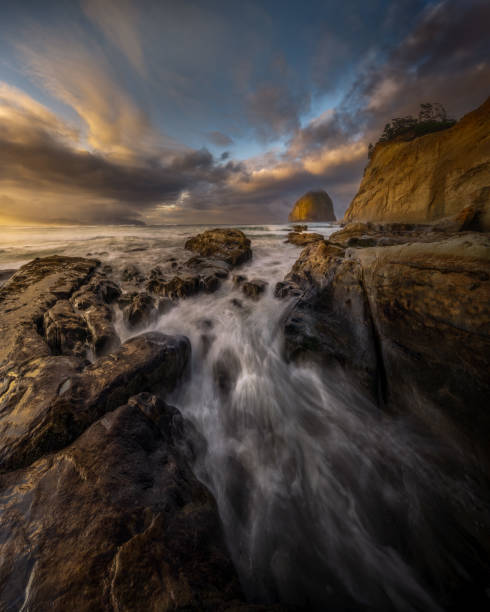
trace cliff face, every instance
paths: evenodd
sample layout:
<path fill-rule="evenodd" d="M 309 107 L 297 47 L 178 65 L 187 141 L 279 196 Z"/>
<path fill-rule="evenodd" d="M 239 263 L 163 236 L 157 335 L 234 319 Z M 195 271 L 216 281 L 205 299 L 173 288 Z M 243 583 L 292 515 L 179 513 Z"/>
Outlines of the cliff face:
<path fill-rule="evenodd" d="M 378 144 L 362 180 L 359 191 L 344 216 L 344 222 L 363 221 L 423 223 L 458 214 L 465 206 L 473 205 L 481 209 L 479 221 L 481 228 L 490 231 L 490 97 L 482 106 L 462 118 L 455 126 L 444 131 L 426 135 L 409 142 L 391 142 Z"/>
<path fill-rule="evenodd" d="M 308 221 L 312 222 L 331 221 L 336 221 L 333 209 L 333 204 L 331 199 L 325 191 L 310 191 L 300 198 L 295 204 L 288 218 L 290 222 Z"/>

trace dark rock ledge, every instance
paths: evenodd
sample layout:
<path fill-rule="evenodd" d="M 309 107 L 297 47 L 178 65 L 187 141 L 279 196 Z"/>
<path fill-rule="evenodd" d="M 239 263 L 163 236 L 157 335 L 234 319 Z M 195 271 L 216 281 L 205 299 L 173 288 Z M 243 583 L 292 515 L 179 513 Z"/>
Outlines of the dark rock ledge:
<path fill-rule="evenodd" d="M 284 323 L 287 358 L 314 360 L 337 378 L 344 377 L 377 404 L 387 410 L 412 415 L 437 436 L 453 444 L 456 450 L 487 469 L 490 464 L 490 415 L 488 408 L 490 387 L 490 235 L 478 232 L 444 232 L 440 227 L 393 224 L 383 226 L 355 223 L 330 236 L 328 241 L 318 241 L 305 248 L 287 276 L 275 289 L 276 296 L 297 295 Z"/>
<path fill-rule="evenodd" d="M 175 300 L 191 296 L 200 292 L 211 293 L 216 291 L 221 285 L 222 280 L 227 278 L 232 269 L 248 261 L 252 256 L 250 241 L 241 230 L 233 229 L 216 229 L 206 231 L 187 240 L 185 244 L 185 248 L 198 254 L 181 264 L 175 261 L 169 262 L 166 267 L 157 267 L 150 272 L 146 285 L 146 290 L 152 295 Z"/>
<path fill-rule="evenodd" d="M 119 288 L 101 273 L 95 260 L 53 256 L 28 263 L 0 288 L 0 513 L 0 609 L 9 612 L 20 610 L 86 611 L 211 610 L 225 611 L 281 609 L 244 603 L 241 587 L 227 551 L 213 498 L 190 470 L 198 435 L 180 413 L 165 402 L 165 393 L 179 383 L 191 354 L 188 339 L 156 333 L 142 334 L 119 346 L 112 324 L 111 302 L 119 296 Z M 85 355 L 104 353 L 91 364 Z"/>

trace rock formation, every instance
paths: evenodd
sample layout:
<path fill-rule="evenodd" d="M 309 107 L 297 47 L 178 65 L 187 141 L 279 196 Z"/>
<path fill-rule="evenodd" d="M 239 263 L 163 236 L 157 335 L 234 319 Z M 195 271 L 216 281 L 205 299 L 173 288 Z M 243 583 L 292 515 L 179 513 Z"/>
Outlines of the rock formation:
<path fill-rule="evenodd" d="M 377 144 L 367 167 L 358 192 L 344 216 L 344 222 L 362 221 L 381 222 L 426 223 L 460 213 L 463 208 L 469 206 L 475 207 L 477 216 L 474 223 L 482 229 L 490 230 L 490 97 L 482 106 L 464 117 L 449 129 L 419 137 L 409 142 L 396 141 Z"/>
<path fill-rule="evenodd" d="M 315 242 L 304 249 L 285 281 L 276 288 L 276 295 L 303 292 L 285 321 L 286 351 L 289 359 L 306 358 L 316 360 L 328 369 L 342 371 L 352 383 L 374 402 L 389 410 L 413 414 L 438 436 L 454 444 L 472 460 L 483 465 L 490 465 L 490 455 L 487 441 L 490 434 L 490 419 L 486 407 L 490 393 L 488 374 L 490 359 L 490 242 L 488 235 L 472 232 L 450 234 L 407 226 L 380 227 L 356 224 L 331 235 L 328 241 Z"/>
<path fill-rule="evenodd" d="M 166 267 L 157 267 L 151 271 L 146 286 L 146 290 L 154 295 L 176 300 L 194 295 L 200 292 L 212 293 L 220 287 L 222 280 L 227 278 L 231 269 L 249 260 L 252 255 L 250 240 L 238 229 L 214 229 L 202 233 L 187 240 L 185 244 L 186 249 L 200 253 L 181 264 L 175 261 L 169 261 Z"/>
<path fill-rule="evenodd" d="M 223 261 L 232 266 L 238 265 L 245 262 L 251 258 L 252 254 L 250 246 L 250 240 L 246 237 L 244 233 L 236 229 L 218 229 L 209 230 L 189 239 L 185 244 L 185 248 L 199 253 L 202 257 L 212 257 Z"/>
<path fill-rule="evenodd" d="M 319 240 L 323 240 L 323 236 L 321 234 L 315 233 L 298 232 L 294 231 L 289 233 L 288 236 L 287 242 L 294 244 L 298 246 L 304 246 L 311 243 Z"/>
<path fill-rule="evenodd" d="M 332 201 L 328 194 L 324 191 L 310 191 L 301 197 L 295 204 L 288 218 L 289 222 L 301 222 L 305 221 L 314 222 L 332 222 L 336 221 Z"/>
<path fill-rule="evenodd" d="M 240 584 L 226 547 L 214 499 L 192 473 L 191 466 L 196 451 L 204 442 L 190 424 L 165 401 L 165 395 L 180 382 L 190 360 L 190 343 L 186 337 L 147 332 L 120 344 L 114 329 L 112 302 L 120 297 L 120 288 L 104 276 L 96 260 L 65 257 L 37 259 L 22 267 L 0 289 L 0 581 L 0 609 L 8 612 L 16 610 L 90 611 L 130 610 L 249 611 L 282 610 L 281 606 L 248 605 L 244 602 Z M 154 307 L 153 299 L 138 293 L 129 299 L 125 316 L 130 324 L 141 325 Z"/>

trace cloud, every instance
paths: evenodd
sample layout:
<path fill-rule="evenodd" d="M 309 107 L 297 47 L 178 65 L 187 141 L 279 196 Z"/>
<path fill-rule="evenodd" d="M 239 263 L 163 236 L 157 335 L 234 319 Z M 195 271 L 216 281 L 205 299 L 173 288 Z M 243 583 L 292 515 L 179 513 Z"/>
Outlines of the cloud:
<path fill-rule="evenodd" d="M 105 0 L 101 2 L 97 0 L 83 0 L 82 7 L 87 16 L 127 58 L 136 70 L 143 76 L 147 77 L 147 71 L 139 27 L 141 14 L 137 9 L 135 4 L 127 0 Z"/>
<path fill-rule="evenodd" d="M 451 115 L 459 116 L 477 106 L 487 97 L 490 80 L 490 43 L 486 31 L 490 16 L 490 6 L 486 0 L 454 0 L 430 4 L 418 12 L 423 3 L 408 0 L 374 9 L 360 1 L 353 10 L 336 9 L 345 21 L 333 35 L 331 23 L 310 21 L 308 30 L 292 21 L 283 38 L 275 20 L 261 7 L 214 5 L 204 9 L 196 4 L 84 0 L 78 20 L 71 16 L 55 24 L 41 18 L 17 35 L 14 42 L 30 77 L 56 101 L 50 109 L 20 89 L 0 84 L 0 177 L 2 218 L 81 223 L 188 221 L 262 222 L 283 220 L 295 199 L 308 189 L 323 188 L 330 192 L 339 217 L 357 190 L 366 158 L 368 141 L 375 141 L 389 118 L 417 112 L 419 102 L 443 102 Z M 216 159 L 207 148 L 196 149 L 176 139 L 178 134 L 186 142 L 206 141 L 218 147 L 230 147 L 245 160 L 235 161 L 226 150 Z M 260 144 L 264 150 L 260 155 L 246 156 L 243 151 L 257 151 Z M 366 32 L 366 24 L 379 24 L 379 29 Z M 383 45 L 375 39 L 382 33 Z M 339 83 L 345 94 L 339 98 Z M 321 108 L 318 100 L 329 100 Z"/>
<path fill-rule="evenodd" d="M 207 149 L 185 152 L 175 151 L 172 160 L 164 163 L 158 158 L 146 158 L 131 164 L 85 149 L 79 132 L 20 90 L 0 83 L 0 180 L 4 201 L 2 213 L 39 221 L 69 220 L 73 222 L 112 222 L 119 216 L 122 221 L 143 219 L 145 213 L 164 201 L 176 201 L 185 189 L 196 189 L 200 183 L 210 184 L 226 182 L 230 175 L 241 171 L 241 165 L 231 161 L 225 163 L 217 162 Z"/>
<path fill-rule="evenodd" d="M 385 61 L 371 65 L 361 72 L 346 98 L 356 101 L 358 121 L 365 121 L 365 130 L 378 130 L 392 117 L 417 112 L 420 103 L 430 101 L 443 103 L 451 115 L 458 117 L 481 104 L 489 94 L 490 72 L 490 42 L 486 25 L 490 20 L 490 4 L 485 0 L 446 0 L 430 6 L 424 11 L 409 34 L 388 55 Z"/>
<path fill-rule="evenodd" d="M 103 47 L 76 24 L 68 23 L 62 32 L 37 25 L 31 26 L 24 38 L 16 42 L 16 47 L 23 57 L 30 72 L 39 84 L 74 110 L 82 120 L 88 145 L 96 151 L 122 159 L 148 155 L 163 154 L 170 148 L 176 148 L 176 143 L 164 135 L 153 125 L 147 112 L 119 82 L 114 69 Z"/>
<path fill-rule="evenodd" d="M 290 91 L 287 86 L 283 87 L 272 85 L 263 85 L 248 96 L 248 119 L 255 127 L 260 138 L 265 141 L 277 138 L 295 131 L 299 126 L 299 119 L 302 112 L 306 111 L 309 103 L 309 96 L 307 92 L 297 95 Z"/>
<path fill-rule="evenodd" d="M 233 144 L 233 139 L 227 135 L 219 131 L 212 131 L 206 133 L 207 139 L 217 146 L 227 147 Z"/>

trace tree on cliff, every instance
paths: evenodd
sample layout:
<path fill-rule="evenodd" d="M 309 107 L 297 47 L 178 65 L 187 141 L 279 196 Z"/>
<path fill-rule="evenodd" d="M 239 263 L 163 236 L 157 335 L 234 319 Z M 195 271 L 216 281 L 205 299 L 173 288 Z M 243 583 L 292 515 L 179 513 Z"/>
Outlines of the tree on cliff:
<path fill-rule="evenodd" d="M 385 125 L 383 132 L 378 142 L 388 142 L 400 137 L 404 140 L 410 140 L 429 133 L 446 129 L 454 125 L 456 121 L 447 117 L 447 113 L 443 105 L 439 103 L 421 103 L 419 112 L 417 118 L 410 115 L 394 118 L 390 122 Z M 368 148 L 368 158 L 371 158 L 375 147 L 371 143 Z"/>

